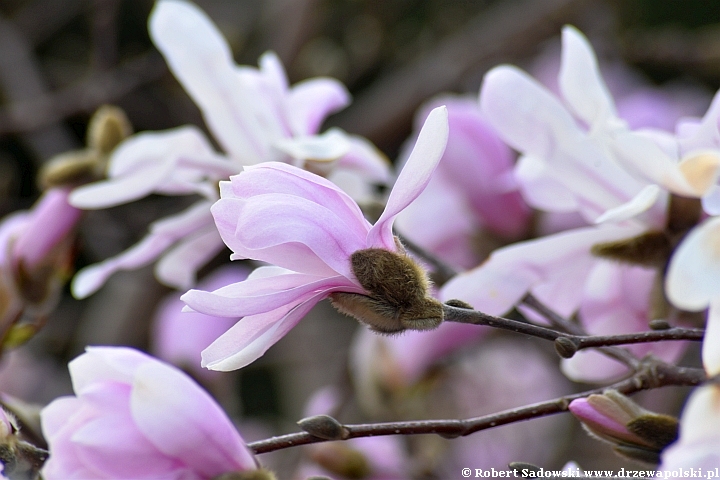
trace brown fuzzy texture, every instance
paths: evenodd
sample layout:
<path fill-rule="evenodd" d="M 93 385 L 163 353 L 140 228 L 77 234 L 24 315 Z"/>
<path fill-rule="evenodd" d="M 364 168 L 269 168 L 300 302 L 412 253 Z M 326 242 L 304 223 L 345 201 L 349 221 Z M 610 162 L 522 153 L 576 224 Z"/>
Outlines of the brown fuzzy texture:
<path fill-rule="evenodd" d="M 441 303 L 428 295 L 429 283 L 425 271 L 408 256 L 383 249 L 370 248 L 354 252 L 351 257 L 352 270 L 358 281 L 369 294 L 365 295 L 350 293 L 333 293 L 330 297 L 333 304 L 338 310 L 359 320 L 378 333 L 391 334 L 400 332 L 407 329 L 416 330 L 435 329 L 443 320 L 443 308 Z"/>
<path fill-rule="evenodd" d="M 664 232 L 654 231 L 645 233 L 633 238 L 612 242 L 600 243 L 593 246 L 591 252 L 596 256 L 635 265 L 650 267 L 663 267 L 667 261 L 672 250 L 672 243 Z"/>
<path fill-rule="evenodd" d="M 637 436 L 661 449 L 666 447 L 677 440 L 679 433 L 679 424 L 677 419 L 671 416 L 658 414 L 647 414 L 634 419 L 627 424 L 626 428 Z"/>

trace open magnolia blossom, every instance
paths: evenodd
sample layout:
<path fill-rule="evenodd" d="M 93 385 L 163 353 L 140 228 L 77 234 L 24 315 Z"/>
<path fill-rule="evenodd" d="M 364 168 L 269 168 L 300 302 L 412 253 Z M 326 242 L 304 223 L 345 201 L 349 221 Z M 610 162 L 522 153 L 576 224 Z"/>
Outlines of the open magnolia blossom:
<path fill-rule="evenodd" d="M 231 370 L 243 367 L 256 359 L 281 338 L 320 300 L 330 296 L 337 307 L 382 332 L 435 328 L 442 319 L 442 306 L 428 295 L 425 274 L 402 250 L 391 231 L 395 216 L 414 200 L 426 186 L 443 153 L 448 136 L 447 109 L 441 106 L 430 113 L 418 137 L 416 145 L 389 196 L 385 210 L 373 226 L 366 220 L 357 204 L 345 193 L 326 179 L 289 165 L 280 163 L 266 163 L 246 168 L 228 182 L 221 182 L 221 198 L 211 209 L 221 236 L 233 253 L 232 259 L 254 259 L 274 265 L 256 269 L 246 281 L 229 285 L 212 292 L 190 290 L 182 298 L 192 310 L 215 316 L 244 317 L 203 352 L 203 366 L 216 370 Z M 396 282 L 388 288 L 388 281 Z"/>
<path fill-rule="evenodd" d="M 267 471 L 259 475 L 257 462 L 230 420 L 219 405 L 186 374 L 137 350 L 124 347 L 88 347 L 87 352 L 69 363 L 75 396 L 62 397 L 49 404 L 41 413 L 43 433 L 48 442 L 51 454 L 42 471 L 43 479 L 54 480 L 99 478 L 114 479 L 166 479 L 209 480 L 233 471 L 238 479 L 246 478 L 271 480 L 275 477 Z M 242 472 L 253 472 L 257 476 L 242 476 Z"/>
<path fill-rule="evenodd" d="M 148 234 L 141 242 L 119 255 L 82 270 L 73 281 L 73 294 L 80 298 L 93 294 L 115 271 L 138 268 L 161 258 L 156 267 L 156 275 L 164 284 L 187 289 L 194 284 L 196 271 L 222 249 L 223 243 L 214 226 L 209 207 L 218 198 L 217 183 L 239 172 L 243 166 L 272 161 L 281 161 L 324 174 L 362 199 L 369 196 L 369 184 L 390 182 L 389 164 L 383 155 L 368 141 L 335 128 L 318 135 L 321 124 L 328 115 L 346 106 L 350 101 L 349 93 L 339 81 L 328 78 L 310 79 L 290 87 L 283 67 L 276 55 L 268 52 L 260 58 L 259 68 L 235 65 L 229 45 L 206 14 L 192 3 L 176 0 L 162 0 L 157 3 L 150 16 L 149 29 L 151 38 L 166 60 L 170 69 L 200 109 L 207 125 L 225 153 L 217 153 L 198 127 L 185 126 L 162 132 L 139 133 L 124 141 L 111 156 L 106 180 L 78 188 L 72 193 L 71 203 L 79 208 L 92 209 L 105 208 L 133 201 L 152 193 L 171 195 L 200 195 L 202 199 L 182 213 L 153 223 Z"/>
<path fill-rule="evenodd" d="M 625 265 L 595 256 L 591 251 L 599 244 L 612 244 L 667 228 L 669 192 L 697 198 L 709 192 L 717 174 L 713 167 L 717 149 L 717 108 L 712 106 L 706 116 L 684 137 L 674 136 L 658 130 L 631 131 L 617 115 L 613 101 L 598 71 L 597 61 L 587 40 L 573 27 L 563 29 L 563 46 L 559 82 L 563 102 L 519 69 L 509 66 L 498 66 L 486 75 L 480 94 L 480 110 L 503 139 L 522 154 L 514 173 L 525 198 L 534 208 L 555 213 L 579 213 L 587 224 L 598 223 L 498 249 L 480 266 L 456 277 L 445 285 L 439 294 L 442 299 L 461 298 L 486 313 L 502 314 L 515 307 L 528 291 L 563 316 L 569 316 L 580 309 L 582 322 L 588 331 L 599 334 L 611 331 L 609 320 L 631 313 L 652 314 L 650 289 L 662 266 L 628 258 Z M 602 370 L 604 380 L 621 374 L 624 369 L 593 368 L 596 354 L 585 353 L 564 363 L 570 378 L 598 381 L 597 371 Z M 613 291 L 607 279 L 626 277 L 640 265 L 644 271 L 632 273 L 643 280 L 633 283 L 633 291 L 646 292 L 640 299 Z M 636 347 L 638 355 L 653 352 L 669 360 L 680 354 L 680 349 Z M 701 146 L 707 149 L 703 155 L 681 159 L 668 153 L 688 150 L 697 151 Z M 644 329 L 648 318 L 638 322 L 625 323 L 620 331 L 629 332 Z M 634 155 L 644 148 L 657 158 L 651 165 L 644 154 Z M 696 181 L 701 171 L 710 181 Z M 715 115 L 715 129 L 709 128 L 711 115 Z"/>

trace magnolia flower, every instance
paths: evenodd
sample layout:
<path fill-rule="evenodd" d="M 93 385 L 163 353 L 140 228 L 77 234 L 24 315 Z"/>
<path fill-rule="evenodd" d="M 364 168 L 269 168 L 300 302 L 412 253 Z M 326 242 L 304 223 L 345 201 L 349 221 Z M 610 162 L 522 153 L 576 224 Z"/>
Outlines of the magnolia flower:
<path fill-rule="evenodd" d="M 3 333 L 4 340 L 8 342 L 7 331 L 20 317 L 23 312 L 31 316 L 44 314 L 51 308 L 70 270 L 70 258 L 74 230 L 81 216 L 81 211 L 69 205 L 67 201 L 69 190 L 65 188 L 53 188 L 44 193 L 31 210 L 13 213 L 0 222 L 0 296 L 3 300 L 0 304 L 0 329 Z"/>
<path fill-rule="evenodd" d="M 198 127 L 186 126 L 163 132 L 148 132 L 134 135 L 120 145 L 109 160 L 108 179 L 76 189 L 71 196 L 71 203 L 79 208 L 98 209 L 130 202 L 152 193 L 171 195 L 198 195 L 203 198 L 183 213 L 152 223 L 148 235 L 138 244 L 120 255 L 82 270 L 73 281 L 73 294 L 80 299 L 96 291 L 114 271 L 138 268 L 162 257 L 156 267 L 156 276 L 165 284 L 186 289 L 194 284 L 196 271 L 223 248 L 223 242 L 214 227 L 209 207 L 218 197 L 217 182 L 241 171 L 242 166 L 271 161 L 282 161 L 325 174 L 363 196 L 367 196 L 367 183 L 388 183 L 390 176 L 386 159 L 366 140 L 334 128 L 318 136 L 321 124 L 327 115 L 349 104 L 349 94 L 340 82 L 327 78 L 311 79 L 291 87 L 279 59 L 272 52 L 261 56 L 259 69 L 235 65 L 229 46 L 205 13 L 191 3 L 177 0 L 164 0 L 157 3 L 150 16 L 149 29 L 152 40 L 164 56 L 172 72 L 199 107 L 209 128 L 225 153 L 217 153 Z"/>
<path fill-rule="evenodd" d="M 520 70 L 509 66 L 496 67 L 486 75 L 480 94 L 481 111 L 503 139 L 522 154 L 515 171 L 523 195 L 530 205 L 542 210 L 559 213 L 579 213 L 587 223 L 600 223 L 497 249 L 480 267 L 455 277 L 439 292 L 442 299 L 459 298 L 490 314 L 503 314 L 518 304 L 528 291 L 563 316 L 568 317 L 581 308 L 581 319 L 588 330 L 603 331 L 608 321 L 629 313 L 651 311 L 649 294 L 641 299 L 642 305 L 638 308 L 635 299 L 607 292 L 601 294 L 609 301 L 595 302 L 591 296 L 608 288 L 599 272 L 606 271 L 613 277 L 622 276 L 628 265 L 610 264 L 590 252 L 600 244 L 614 244 L 652 232 L 664 232 L 668 223 L 669 191 L 699 198 L 709 187 L 695 176 L 713 164 L 711 156 L 690 156 L 684 161 L 669 157 L 668 151 L 682 151 L 680 139 L 658 131 L 631 131 L 617 115 L 615 106 L 598 72 L 597 61 L 586 39 L 572 27 L 563 29 L 563 47 L 559 83 L 564 103 Z M 579 357 L 571 362 L 574 378 L 598 380 L 589 361 L 583 368 Z M 664 266 L 660 259 L 652 263 L 636 258 L 623 258 L 628 262 L 644 266 L 649 276 L 658 275 Z M 643 152 L 635 161 L 629 151 L 642 145 L 659 157 L 650 169 Z M 714 133 L 705 128 L 705 145 L 712 146 Z M 651 318 L 645 317 L 644 322 L 632 323 L 632 329 L 642 329 Z M 679 350 L 672 352 L 664 348 L 651 350 L 677 355 Z M 654 280 L 648 279 L 640 285 L 651 285 Z M 694 138 L 699 139 L 702 133 L 698 129 Z"/>
<path fill-rule="evenodd" d="M 225 473 L 255 471 L 258 467 L 256 460 L 220 406 L 192 380 L 180 371 L 138 351 L 123 347 L 89 347 L 84 354 L 69 363 L 75 396 L 62 397 L 49 404 L 41 413 L 43 433 L 48 442 L 51 454 L 42 471 L 43 478 L 63 480 L 72 478 L 145 479 L 169 478 L 178 479 L 209 480 Z M 266 471 L 264 476 L 251 477 L 270 480 L 273 476 Z"/>
<path fill-rule="evenodd" d="M 482 253 L 476 247 L 483 232 L 499 237 L 504 240 L 516 240 L 526 233 L 530 219 L 530 210 L 518 192 L 518 186 L 512 174 L 514 156 L 511 151 L 500 139 L 481 114 L 476 98 L 444 96 L 431 101 L 420 110 L 416 117 L 417 129 L 433 106 L 447 104 L 449 119 L 449 139 L 443 158 L 429 184 L 420 196 L 397 217 L 396 227 L 405 237 L 453 264 L 468 268 L 476 266 L 482 258 Z"/>
<path fill-rule="evenodd" d="M 442 318 L 442 307 L 437 301 L 427 297 L 427 283 L 424 272 L 405 255 L 392 233 L 392 225 L 396 215 L 414 200 L 427 184 L 444 150 L 448 133 L 446 108 L 436 108 L 428 117 L 413 151 L 390 194 L 385 210 L 374 226 L 366 220 L 356 203 L 335 185 L 321 177 L 282 163 L 267 163 L 245 168 L 242 173 L 220 184 L 221 198 L 212 209 L 220 235 L 233 252 L 232 259 L 250 258 L 275 265 L 257 268 L 244 282 L 229 285 L 213 292 L 191 290 L 182 297 L 191 309 L 208 315 L 245 317 L 203 352 L 203 366 L 216 370 L 234 370 L 254 361 L 283 336 L 320 300 L 331 297 L 336 306 L 380 331 L 396 332 L 406 328 L 423 329 L 436 327 Z M 382 282 L 396 280 L 392 289 Z"/>

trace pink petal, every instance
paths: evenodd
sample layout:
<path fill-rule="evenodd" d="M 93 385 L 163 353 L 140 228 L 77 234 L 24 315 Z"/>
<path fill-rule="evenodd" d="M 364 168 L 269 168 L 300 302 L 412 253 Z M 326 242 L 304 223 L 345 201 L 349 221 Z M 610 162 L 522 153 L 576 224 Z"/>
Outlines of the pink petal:
<path fill-rule="evenodd" d="M 191 379 L 179 371 L 159 362 L 149 362 L 139 368 L 134 376 L 130 405 L 133 421 L 148 440 L 166 456 L 182 463 L 207 479 L 227 472 L 248 470 L 256 467 L 255 460 L 229 419 L 215 401 Z"/>
<path fill-rule="evenodd" d="M 212 218 L 208 212 L 209 202 L 201 201 L 179 214 L 154 222 L 150 227 L 150 233 L 137 244 L 119 255 L 108 259 L 102 262 L 84 268 L 75 275 L 71 286 L 73 294 L 76 298 L 85 298 L 98 290 L 113 273 L 120 270 L 130 270 L 147 265 L 155 260 L 166 250 L 179 240 L 212 223 Z M 203 252 L 195 252 L 199 257 L 203 257 Z"/>
<path fill-rule="evenodd" d="M 588 271 L 596 260 L 590 253 L 590 248 L 596 243 L 631 237 L 643 231 L 636 227 L 612 227 L 602 228 L 582 228 L 530 241 L 522 242 L 496 250 L 485 263 L 475 269 L 457 276 L 444 285 L 440 292 L 440 299 L 445 300 L 456 298 L 469 302 L 474 308 L 493 315 L 499 315 L 509 311 L 530 290 L 543 301 L 557 309 L 561 309 L 560 314 L 571 313 L 577 307 L 582 293 L 578 286 L 583 284 Z"/>
<path fill-rule="evenodd" d="M 223 249 L 224 245 L 215 227 L 210 225 L 204 229 L 197 231 L 190 236 L 180 241 L 162 256 L 155 266 L 155 277 L 166 285 L 181 289 L 187 289 L 196 284 L 196 272 L 218 254 Z"/>
<path fill-rule="evenodd" d="M 347 169 L 356 172 L 368 181 L 381 184 L 386 184 L 390 183 L 393 177 L 390 169 L 390 163 L 386 156 L 378 150 L 376 146 L 366 139 L 359 136 L 346 134 L 350 142 L 350 150 L 338 160 L 336 170 Z"/>
<path fill-rule="evenodd" d="M 309 135 L 317 133 L 326 117 L 330 114 L 345 108 L 351 101 L 350 94 L 342 83 L 332 78 L 314 78 L 295 84 L 291 89 L 287 98 L 287 107 L 289 115 L 289 121 L 294 135 Z"/>
<path fill-rule="evenodd" d="M 420 195 L 428 183 L 444 152 L 449 134 L 447 109 L 443 107 L 438 107 L 429 114 L 420 132 L 416 143 L 390 194 L 384 211 L 367 236 L 367 246 L 395 250 L 395 246 L 392 228 L 395 217 L 416 198 Z"/>
<path fill-rule="evenodd" d="M 174 168 L 173 163 L 167 162 L 146 166 L 131 176 L 114 178 L 89 184 L 74 190 L 71 194 L 69 200 L 72 205 L 79 208 L 92 209 L 101 209 L 129 202 L 145 196 L 153 192 L 171 173 Z"/>
<path fill-rule="evenodd" d="M 363 292 L 360 288 L 351 284 L 346 278 L 341 276 L 331 277 L 320 277 L 296 273 L 290 273 L 271 277 L 253 278 L 226 286 L 212 292 L 207 292 L 199 290 L 190 290 L 180 298 L 194 310 L 209 315 L 228 317 L 241 317 L 259 314 L 279 308 L 287 304 L 297 304 L 300 298 L 306 297 L 308 293 L 343 284 L 349 284 L 348 290 Z"/>
<path fill-rule="evenodd" d="M 205 350 L 202 355 L 202 365 L 212 370 L 229 371 L 241 368 L 247 365 L 263 355 L 266 351 L 292 329 L 312 308 L 319 301 L 328 295 L 326 290 L 300 298 L 298 304 L 289 304 L 269 312 L 243 318 Z"/>
<path fill-rule="evenodd" d="M 134 350 L 126 348 L 102 347 L 86 347 L 86 353 L 69 362 L 69 369 L 73 384 L 73 388 L 77 395 L 82 395 L 87 388 L 92 388 L 97 382 L 108 382 L 131 383 L 135 371 L 141 364 L 151 361 L 151 357 Z"/>
<path fill-rule="evenodd" d="M 68 189 L 55 188 L 45 192 L 32 209 L 24 228 L 14 241 L 14 261 L 22 261 L 25 268 L 31 269 L 38 265 L 50 252 L 53 248 L 66 239 L 71 230 L 76 226 L 81 217 L 82 212 L 68 204 Z"/>
<path fill-rule="evenodd" d="M 258 95 L 257 84 L 264 81 L 255 73 L 249 76 L 237 70 L 232 58 L 232 53 L 223 37 L 204 12 L 190 2 L 164 1 L 158 3 L 151 14 L 149 22 L 150 33 L 154 43 L 163 54 L 172 71 L 202 111 L 206 122 L 226 151 L 246 160 L 247 163 L 255 163 L 268 156 L 267 136 L 281 137 L 283 132 L 280 125 L 272 119 L 272 115 L 262 103 L 262 93 Z"/>
<path fill-rule="evenodd" d="M 226 243 L 238 256 L 264 261 L 285 268 L 304 273 L 329 276 L 339 274 L 351 277 L 349 257 L 354 251 L 365 248 L 366 225 L 356 222 L 354 218 L 343 217 L 319 204 L 300 197 L 278 193 L 258 195 L 247 200 L 221 199 L 212 208 L 218 230 Z"/>
<path fill-rule="evenodd" d="M 351 145 L 347 136 L 341 129 L 330 129 L 322 134 L 309 136 L 297 136 L 285 139 L 280 139 L 274 142 L 274 146 L 288 155 L 297 160 L 313 160 L 328 161 L 335 160 L 346 154 L 349 150 Z"/>

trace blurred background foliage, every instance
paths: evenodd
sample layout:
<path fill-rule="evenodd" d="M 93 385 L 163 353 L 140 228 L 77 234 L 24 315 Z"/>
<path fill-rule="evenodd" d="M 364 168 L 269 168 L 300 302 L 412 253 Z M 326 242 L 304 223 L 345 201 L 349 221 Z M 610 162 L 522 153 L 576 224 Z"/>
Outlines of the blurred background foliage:
<path fill-rule="evenodd" d="M 424 101 L 441 92 L 477 93 L 484 73 L 495 64 L 507 62 L 529 67 L 538 54 L 558 44 L 561 25 L 571 23 L 586 34 L 601 58 L 613 62 L 621 61 L 640 69 L 653 83 L 690 82 L 715 92 L 720 85 L 720 0 L 195 0 L 210 15 L 230 42 L 238 63 L 254 65 L 265 50 L 275 50 L 285 63 L 291 83 L 313 76 L 330 75 L 346 83 L 354 98 L 353 104 L 326 123 L 367 137 L 393 159 L 411 130 L 414 112 Z M 146 24 L 152 0 L 0 0 L 0 216 L 31 205 L 40 193 L 35 178 L 40 166 L 58 153 L 82 147 L 88 118 L 101 104 L 117 104 L 125 110 L 136 131 L 164 129 L 191 123 L 204 128 L 200 112 L 178 84 L 149 40 Z M 115 275 L 100 293 L 81 303 L 66 293 L 43 332 L 28 345 L 28 350 L 48 373 L 43 382 L 16 380 L 6 373 L 24 360 L 8 356 L 0 373 L 0 390 L 14 389 L 28 400 L 44 402 L 69 391 L 65 363 L 89 344 L 122 344 L 148 348 L 150 321 L 159 299 L 170 291 L 155 281 L 150 268 Z M 352 321 L 303 322 L 263 359 L 232 378 L 238 384 L 245 415 L 297 420 L 307 396 L 319 386 L 346 376 L 346 349 L 356 325 Z M 82 225 L 76 263 L 78 268 L 120 252 L 142 237 L 149 222 L 187 206 L 184 199 L 153 196 L 129 205 L 89 213 Z M 321 305 L 319 316 L 330 316 L 328 305 Z M 227 261 L 227 251 L 208 269 Z"/>

